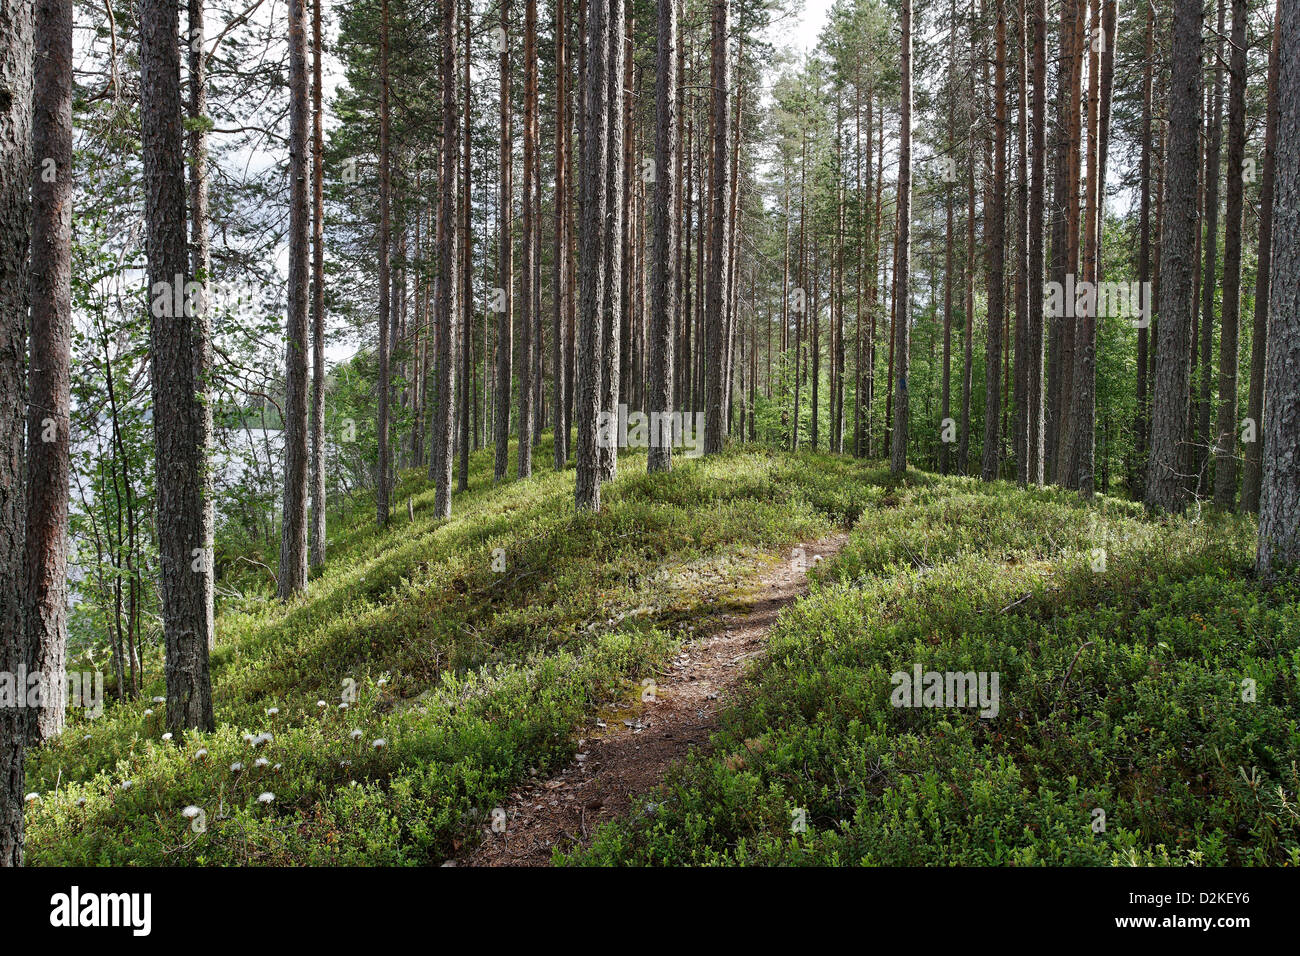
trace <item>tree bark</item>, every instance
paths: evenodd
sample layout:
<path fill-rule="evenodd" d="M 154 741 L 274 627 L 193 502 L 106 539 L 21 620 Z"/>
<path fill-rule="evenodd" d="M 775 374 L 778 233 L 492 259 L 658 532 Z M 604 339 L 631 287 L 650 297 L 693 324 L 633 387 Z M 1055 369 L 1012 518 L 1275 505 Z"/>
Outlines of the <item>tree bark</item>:
<path fill-rule="evenodd" d="M 442 167 L 440 171 L 440 217 L 437 291 L 438 355 L 438 403 L 434 420 L 435 498 L 435 518 L 449 518 L 451 513 L 456 362 L 456 339 L 458 303 L 457 242 L 459 228 L 457 212 L 458 136 L 457 84 L 458 78 L 457 12 L 455 3 L 445 2 L 442 13 Z"/>
<path fill-rule="evenodd" d="M 574 416 L 576 448 L 575 507 L 580 511 L 600 511 L 600 442 L 599 413 L 602 406 L 604 346 L 603 339 L 605 300 L 605 258 L 601 253 L 605 223 L 607 153 L 609 144 L 607 102 L 608 0 L 589 0 L 584 4 L 586 48 L 583 79 L 581 163 L 580 244 L 584 253 L 579 259 L 580 294 L 575 366 L 577 373 Z"/>
<path fill-rule="evenodd" d="M 312 1 L 312 251 L 312 419 L 311 494 L 312 508 L 309 550 L 310 566 L 318 568 L 324 565 L 327 546 L 325 472 L 325 339 L 323 197 L 323 108 L 322 69 L 323 47 L 321 6 L 325 0 Z M 419 364 L 417 360 L 414 458 L 419 459 L 420 412 L 422 401 L 419 385 Z M 417 328 L 420 317 L 417 286 Z M 418 223 L 417 217 L 417 259 L 419 258 Z"/>
<path fill-rule="evenodd" d="M 1261 490 L 1263 438 L 1262 426 L 1267 348 L 1268 305 L 1270 298 L 1272 227 L 1275 185 L 1275 161 L 1279 108 L 1277 92 L 1280 55 L 1280 13 L 1282 0 L 1278 0 L 1268 71 L 1268 101 L 1259 211 L 1258 258 L 1253 318 L 1251 373 L 1247 415 L 1256 428 L 1255 441 L 1247 444 L 1242 483 L 1242 511 L 1258 512 Z"/>
<path fill-rule="evenodd" d="M 27 260 L 31 234 L 31 142 L 34 41 L 34 15 L 31 0 L 13 0 L 0 6 L 0 671 L 16 673 L 27 668 L 27 651 L 23 600 L 25 538 L 24 433 L 26 394 L 26 334 L 28 313 Z M 24 763 L 29 717 L 23 708 L 0 707 L 0 868 L 22 864 L 24 836 Z"/>
<path fill-rule="evenodd" d="M 308 443 L 307 410 L 308 298 L 310 277 L 308 263 L 308 95 L 305 0 L 289 0 L 290 96 L 290 133 L 289 152 L 290 204 L 288 284 L 288 312 L 286 326 L 286 397 L 284 411 L 285 469 L 280 563 L 278 577 L 278 597 L 287 599 L 307 586 L 307 543 Z"/>
<path fill-rule="evenodd" d="M 500 292 L 497 317 L 496 399 L 494 429 L 495 446 L 494 479 L 499 482 L 505 479 L 508 472 L 513 350 L 513 322 L 512 189 L 513 163 L 512 126 L 510 115 L 510 82 L 511 78 L 509 26 L 511 0 L 501 0 L 499 44 L 500 48 L 500 150 L 499 183 L 500 197 L 498 251 L 498 279 Z"/>
<path fill-rule="evenodd" d="M 31 741 L 36 746 L 57 736 L 64 726 L 67 637 L 67 561 L 70 428 L 72 177 L 72 0 L 37 0 L 35 15 L 36 47 L 32 118 L 34 165 L 31 178 L 32 200 L 28 402 L 26 568 L 25 606 L 29 673 L 39 672 L 43 679 L 41 705 L 29 712 Z"/>
<path fill-rule="evenodd" d="M 1200 122 L 1201 4 L 1196 0 L 1174 0 L 1172 64 L 1169 86 L 1169 124 L 1160 273 L 1159 331 L 1153 393 L 1151 446 L 1145 501 L 1151 510 L 1178 511 L 1184 506 L 1184 482 L 1178 466 L 1187 432 L 1187 410 L 1190 369 L 1190 324 L 1195 305 L 1192 296 L 1192 273 L 1197 227 L 1197 141 Z"/>
<path fill-rule="evenodd" d="M 894 406 L 891 454 L 891 473 L 896 476 L 905 475 L 907 468 L 907 450 L 910 410 L 909 376 L 910 368 L 910 314 L 909 283 L 910 249 L 911 181 L 912 45 L 912 0 L 901 0 L 900 135 L 898 170 L 898 213 L 896 263 L 894 282 L 895 319 L 893 325 L 893 342 L 897 365 L 897 380 Z"/>
<path fill-rule="evenodd" d="M 648 468 L 649 472 L 670 470 L 672 460 L 671 423 L 666 431 L 655 427 L 653 414 L 664 414 L 664 421 L 670 421 L 674 359 L 673 319 L 677 311 L 677 225 L 676 208 L 678 201 L 677 164 L 677 17 L 676 0 L 657 0 L 656 122 L 653 233 L 651 256 L 649 388 L 649 411 L 652 416 Z"/>
<path fill-rule="evenodd" d="M 727 45 L 729 30 L 730 0 L 712 0 L 711 77 L 712 96 L 710 114 L 712 134 L 711 201 L 706 320 L 706 356 L 705 453 L 722 452 L 725 436 L 725 389 L 730 386 L 724 377 L 727 292 L 728 256 L 729 242 L 728 238 L 729 150 L 728 146 L 730 69 Z"/>
<path fill-rule="evenodd" d="M 151 374 L 157 498 L 157 530 L 167 692 L 167 725 L 174 734 L 189 728 L 210 730 L 214 727 L 208 661 L 209 638 L 203 576 L 212 574 L 211 562 L 202 551 L 203 476 L 208 450 L 203 443 L 202 412 L 193 357 L 197 343 L 191 308 L 184 303 L 188 260 L 180 72 L 178 0 L 141 0 L 140 88 L 147 261 L 151 308 Z"/>
<path fill-rule="evenodd" d="M 1268 388 L 1264 412 L 1264 457 L 1257 560 L 1259 574 L 1266 579 L 1300 562 L 1300 378 L 1294 373 L 1300 362 L 1300 4 L 1281 3 L 1276 24 L 1280 33 L 1275 214 L 1265 382 Z"/>

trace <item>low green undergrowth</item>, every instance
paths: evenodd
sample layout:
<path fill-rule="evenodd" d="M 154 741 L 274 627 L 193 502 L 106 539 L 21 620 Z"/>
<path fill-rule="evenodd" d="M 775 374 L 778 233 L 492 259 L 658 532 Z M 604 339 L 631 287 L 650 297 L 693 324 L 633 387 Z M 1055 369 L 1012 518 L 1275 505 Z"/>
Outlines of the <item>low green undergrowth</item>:
<path fill-rule="evenodd" d="M 30 755 L 27 860 L 36 865 L 133 864 L 428 864 L 446 859 L 477 833 L 494 805 L 530 774 L 544 774 L 572 758 L 576 729 L 604 702 L 621 698 L 687 635 L 707 627 L 771 552 L 852 521 L 884 496 L 883 474 L 843 458 L 748 449 L 677 464 L 671 474 L 646 476 L 643 455 L 625 454 L 601 515 L 574 514 L 572 469 L 493 486 L 489 453 L 473 455 L 469 489 L 455 497 L 451 520 L 433 519 L 433 487 L 413 473 L 400 482 L 389 528 L 376 529 L 371 501 L 359 497 L 332 519 L 329 559 L 304 596 L 282 605 L 253 574 L 226 584 L 244 589 L 220 609 L 212 675 L 218 730 L 165 740 L 157 680 L 141 701 L 112 705 L 98 720 L 75 719 L 61 738 Z M 535 460 L 550 461 L 547 441 Z"/>
<path fill-rule="evenodd" d="M 912 482 L 885 490 L 886 508 L 865 510 L 841 556 L 825 570 L 813 594 L 784 611 L 744 697 L 726 713 L 710 755 L 695 755 L 627 819 L 602 828 L 591 848 L 567 859 L 584 864 L 1147 865 L 1300 865 L 1300 689 L 1300 588 L 1295 581 L 1264 590 L 1251 577 L 1252 523 L 1218 516 L 1151 521 L 1134 505 L 1104 498 L 1086 507 L 1067 494 L 916 475 Z M 896 707 L 894 674 L 911 675 L 920 672 L 998 674 L 997 714 L 981 717 L 978 706 Z"/>

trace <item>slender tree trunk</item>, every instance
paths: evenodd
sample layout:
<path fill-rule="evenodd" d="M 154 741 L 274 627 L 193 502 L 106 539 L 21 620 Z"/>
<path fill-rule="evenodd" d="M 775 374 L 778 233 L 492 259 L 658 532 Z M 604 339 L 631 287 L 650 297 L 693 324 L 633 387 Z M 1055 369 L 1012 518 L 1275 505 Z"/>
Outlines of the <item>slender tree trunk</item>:
<path fill-rule="evenodd" d="M 1247 0 L 1232 0 L 1233 15 L 1231 36 L 1227 165 L 1224 274 L 1219 363 L 1219 405 L 1215 441 L 1215 504 L 1231 511 L 1236 499 L 1237 465 L 1236 435 L 1238 404 L 1239 334 L 1244 182 L 1247 15 Z"/>
<path fill-rule="evenodd" d="M 204 49 L 204 10 L 202 0 L 190 0 L 188 9 L 189 27 L 189 117 L 192 125 L 189 131 L 190 173 L 191 258 L 196 280 L 202 284 L 206 294 L 193 306 L 199 346 L 195 349 L 196 377 L 204 396 L 201 425 L 205 447 L 211 447 L 214 433 L 211 403 L 206 400 L 212 369 L 212 346 L 211 315 L 207 293 L 211 283 L 210 218 L 208 175 L 207 57 L 199 52 Z M 215 517 L 212 469 L 204 468 L 203 531 L 203 548 L 210 561 L 214 551 Z M 209 577 L 204 582 L 204 602 L 208 621 L 209 651 L 215 638 L 215 581 Z"/>
<path fill-rule="evenodd" d="M 649 391 L 649 411 L 651 415 L 662 414 L 669 424 L 666 429 L 656 427 L 652 416 L 648 468 L 650 472 L 671 470 L 672 455 L 671 410 L 673 371 L 673 318 L 677 311 L 677 222 L 675 210 L 678 201 L 677 162 L 677 17 L 676 0 L 657 0 L 656 122 L 654 200 L 654 229 L 651 256 Z"/>
<path fill-rule="evenodd" d="M 1031 138 L 1031 163 L 1028 214 L 1029 253 L 1028 262 L 1027 393 L 1028 415 L 1027 432 L 1028 467 L 1026 481 L 1039 486 L 1043 485 L 1045 448 L 1043 368 L 1044 327 L 1043 289 L 1045 262 L 1044 237 L 1045 170 L 1046 162 L 1046 94 L 1048 49 L 1046 36 L 1047 0 L 1029 0 L 1032 4 L 1033 52 L 1033 93 L 1029 133 Z"/>
<path fill-rule="evenodd" d="M 607 122 L 605 228 L 603 249 L 605 254 L 603 334 L 602 408 L 616 423 L 620 401 L 622 348 L 624 256 L 626 198 L 624 186 L 628 145 L 625 139 L 624 112 L 626 51 L 625 47 L 626 9 L 625 0 L 609 0 L 608 12 L 607 92 L 606 96 Z M 604 444 L 599 450 L 600 481 L 610 481 L 615 477 L 618 453 L 617 435 Z"/>
<path fill-rule="evenodd" d="M 1131 490 L 1135 498 L 1142 498 L 1149 428 L 1148 368 L 1150 345 L 1150 310 L 1153 304 L 1147 291 L 1151 278 L 1151 175 L 1153 84 L 1155 52 L 1155 6 L 1148 5 L 1146 15 L 1145 57 L 1142 94 L 1141 146 L 1139 170 L 1139 232 L 1138 279 L 1146 315 L 1139 323 L 1137 338 L 1135 449 L 1132 473 L 1134 486 Z"/>
<path fill-rule="evenodd" d="M 325 322 L 324 289 L 323 184 L 322 24 L 321 7 L 324 0 L 312 0 L 312 49 L 313 53 L 312 112 L 312 348 L 313 362 L 312 389 L 312 432 L 311 482 L 312 519 L 310 533 L 310 565 L 319 568 L 324 564 L 327 547 L 325 473 Z M 417 361 L 415 435 L 420 435 L 420 418 L 419 365 Z M 418 461 L 419 443 L 417 438 L 412 450 Z M 417 261 L 419 256 L 417 219 Z M 419 313 L 417 304 L 417 327 Z"/>
<path fill-rule="evenodd" d="M 711 235 L 707 296 L 706 335 L 707 349 L 706 364 L 705 453 L 722 452 L 725 436 L 725 390 L 730 385 L 725 380 L 725 347 L 728 259 L 728 214 L 727 201 L 729 190 L 728 108 L 730 81 L 730 66 L 727 47 L 731 0 L 712 0 L 711 78 L 712 96 L 710 115 L 712 128 Z"/>
<path fill-rule="evenodd" d="M 1200 122 L 1201 5 L 1198 0 L 1174 0 L 1173 57 L 1169 88 L 1169 130 L 1161 252 L 1160 320 L 1153 394 L 1151 449 L 1146 489 L 1146 503 L 1152 510 L 1177 511 L 1184 505 L 1184 486 L 1179 467 L 1182 446 L 1186 436 L 1192 313 L 1195 307 L 1191 287 L 1197 225 L 1197 136 Z"/>
<path fill-rule="evenodd" d="M 534 360 L 533 353 L 533 331 L 536 318 L 534 310 L 534 283 L 536 278 L 537 236 L 535 193 L 537 185 L 534 173 L 535 155 L 537 148 L 536 126 L 537 94 L 536 0 L 525 0 L 524 70 L 525 74 L 522 222 L 521 298 L 523 306 L 520 325 L 521 335 L 518 360 L 519 388 L 519 411 L 518 476 L 522 478 L 531 476 L 534 408 L 533 385 Z"/>
<path fill-rule="evenodd" d="M 999 477 L 1001 450 L 1000 419 L 1001 397 L 999 383 L 1003 346 L 1003 312 L 1005 308 L 1005 226 L 1006 126 L 1006 26 L 1005 0 L 997 0 L 995 40 L 995 75 L 994 156 L 992 194 L 992 205 L 986 217 L 986 233 L 989 237 L 988 266 L 988 297 L 989 309 L 986 348 L 986 388 L 984 444 L 982 454 L 982 478 L 989 482 Z"/>
<path fill-rule="evenodd" d="M 501 0 L 501 18 L 498 37 L 500 48 L 500 186 L 500 227 L 498 241 L 498 289 L 494 306 L 497 310 L 497 333 L 496 396 L 494 431 L 495 445 L 494 478 L 498 482 L 505 479 L 508 471 L 513 349 L 513 328 L 512 183 L 513 161 L 512 126 L 510 111 L 511 93 L 510 36 L 509 32 L 511 0 Z"/>
<path fill-rule="evenodd" d="M 72 197 L 72 0 L 37 0 L 35 16 L 36 48 L 32 122 L 35 165 L 31 178 L 32 200 L 27 468 L 26 585 L 24 599 L 30 672 L 39 672 L 43 679 L 41 706 L 31 713 L 29 731 L 34 745 L 53 739 L 64 726 L 67 637 L 67 551 L 70 472 L 71 283 Z"/>
<path fill-rule="evenodd" d="M 578 261 L 580 294 L 575 365 L 578 379 L 575 393 L 576 459 L 575 502 L 577 510 L 600 511 L 600 446 L 609 436 L 600 427 L 603 384 L 605 285 L 605 257 L 600 253 L 605 227 L 607 153 L 609 148 L 607 97 L 608 84 L 609 10 L 608 0 L 589 0 L 579 7 L 585 11 L 584 35 L 586 39 L 582 101 L 581 200 L 580 244 L 584 253 Z"/>
<path fill-rule="evenodd" d="M 389 0 L 381 0 L 380 47 L 380 106 L 379 115 L 380 155 L 378 265 L 378 322 L 379 326 L 377 402 L 377 472 L 376 487 L 377 523 L 381 528 L 386 527 L 389 516 L 389 431 L 390 349 L 389 334 L 391 281 L 390 270 L 391 213 L 390 206 L 391 181 L 389 59 Z M 432 478 L 438 449 L 434 446 L 431 450 L 430 476 Z M 441 357 L 438 371 L 441 375 Z"/>
<path fill-rule="evenodd" d="M 189 728 L 214 729 L 208 662 L 209 638 L 203 576 L 212 574 L 212 564 L 202 552 L 203 478 L 208 450 L 202 443 L 202 405 L 195 376 L 194 352 L 197 344 L 193 318 L 184 302 L 186 275 L 189 269 L 186 235 L 186 206 L 178 41 L 179 21 L 177 0 L 141 0 L 140 88 L 147 260 L 151 308 L 151 373 L 157 497 L 157 535 L 167 691 L 167 725 L 174 734 Z"/>
<path fill-rule="evenodd" d="M 1257 564 L 1261 576 L 1267 578 L 1300 562 L 1300 379 L 1294 374 L 1300 359 L 1300 4 L 1282 3 L 1279 7 L 1276 29 L 1280 30 L 1275 216 L 1265 382 L 1269 389 L 1264 408 L 1264 456 Z"/>
<path fill-rule="evenodd" d="M 1215 46 L 1215 76 L 1210 130 L 1207 136 L 1204 265 L 1202 276 L 1202 309 L 1200 327 L 1199 381 L 1194 452 L 1194 470 L 1198 495 L 1208 494 L 1211 451 L 1212 354 L 1214 335 L 1215 298 L 1217 283 L 1218 223 L 1224 92 L 1224 66 L 1225 0 L 1219 0 L 1217 7 L 1217 40 Z"/>
<path fill-rule="evenodd" d="M 23 592 L 25 543 L 24 432 L 26 396 L 26 336 L 28 313 L 27 260 L 31 234 L 32 101 L 34 17 L 31 0 L 16 0 L 0 5 L 0 74 L 10 90 L 0 103 L 0 671 L 15 674 L 27 668 L 24 602 L 17 597 Z M 5 707 L 0 708 L 0 867 L 16 867 L 22 864 L 24 837 L 24 763 L 29 716 L 23 708 Z"/>
<path fill-rule="evenodd" d="M 1278 0 L 1268 72 L 1268 101 L 1259 211 L 1258 262 L 1254 304 L 1250 388 L 1247 415 L 1255 430 L 1254 441 L 1247 444 L 1242 483 L 1242 511 L 1258 512 L 1261 491 L 1263 436 L 1262 428 L 1267 348 L 1268 305 L 1271 293 L 1270 289 L 1273 209 L 1274 204 L 1276 139 L 1279 120 L 1278 87 L 1280 28 L 1282 0 Z"/>
<path fill-rule="evenodd" d="M 279 598 L 286 599 L 307 586 L 307 506 L 308 478 L 307 377 L 309 269 L 308 262 L 308 80 L 305 0 L 289 0 L 290 96 L 290 198 L 288 308 L 286 327 L 286 397 L 284 411 L 285 468 L 282 527 L 278 589 Z"/>
<path fill-rule="evenodd" d="M 458 19 L 455 3 L 443 3 L 441 49 L 442 83 L 442 167 L 440 173 L 440 204 L 439 253 L 437 287 L 438 359 L 438 403 L 434 422 L 435 480 L 435 518 L 450 518 L 451 512 L 455 393 L 456 339 L 459 283 L 456 276 L 458 226 L 457 203 L 458 199 L 457 182 L 459 144 L 457 98 Z"/>
<path fill-rule="evenodd" d="M 898 241 L 894 282 L 895 317 L 893 333 L 893 345 L 897 360 L 897 381 L 891 453 L 891 474 L 900 476 L 906 473 L 910 404 L 909 380 L 910 314 L 909 282 L 911 193 L 912 29 L 912 0 L 902 0 L 901 8 L 900 131 L 898 174 Z"/>
<path fill-rule="evenodd" d="M 566 0 L 554 0 L 555 82 L 556 105 L 555 142 L 554 236 L 552 274 L 553 339 L 552 358 L 554 465 L 557 471 L 562 471 L 567 463 L 569 438 L 566 417 L 566 371 L 563 328 L 566 302 L 568 295 L 568 218 L 565 204 L 569 189 L 566 142 L 568 125 L 567 94 L 568 73 L 566 37 L 567 29 Z"/>
<path fill-rule="evenodd" d="M 463 10 L 465 42 L 463 72 L 463 160 L 461 180 L 461 226 L 460 255 L 462 262 L 462 287 L 460 297 L 463 329 L 461 359 L 460 391 L 463 396 L 461 407 L 458 489 L 465 492 L 469 485 L 469 455 L 472 441 L 471 416 L 475 409 L 477 399 L 476 390 L 473 386 L 474 352 L 474 333 L 472 233 L 472 184 L 471 145 L 472 141 L 470 68 L 471 46 L 470 0 L 464 0 Z"/>

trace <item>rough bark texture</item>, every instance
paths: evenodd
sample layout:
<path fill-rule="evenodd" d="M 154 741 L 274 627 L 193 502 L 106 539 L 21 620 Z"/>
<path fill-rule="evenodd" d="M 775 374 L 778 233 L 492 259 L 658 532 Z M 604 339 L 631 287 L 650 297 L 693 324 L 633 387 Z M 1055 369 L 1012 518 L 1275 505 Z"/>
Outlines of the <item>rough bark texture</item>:
<path fill-rule="evenodd" d="M 24 437 L 26 389 L 25 362 L 28 296 L 26 263 L 30 236 L 31 92 L 33 69 L 33 6 L 30 0 L 3 0 L 0 4 L 0 669 L 14 674 L 25 667 L 27 655 L 24 627 L 23 582 L 25 498 L 23 488 Z M 24 763 L 28 716 L 22 708 L 0 708 L 0 867 L 21 865 L 24 836 Z"/>
<path fill-rule="evenodd" d="M 312 0 L 312 50 L 313 54 L 312 115 L 312 359 L 311 475 L 310 480 L 312 508 L 309 549 L 311 567 L 322 567 L 326 557 L 325 427 L 325 343 L 323 197 L 322 23 L 321 7 L 324 0 Z M 418 385 L 416 423 L 419 419 Z M 417 424 L 413 432 L 418 435 L 420 430 Z"/>
<path fill-rule="evenodd" d="M 1000 372 L 1003 356 L 1003 315 L 1005 307 L 1005 220 L 1006 124 L 1006 33 L 1005 0 L 998 0 L 996 12 L 995 48 L 995 74 L 994 157 L 992 191 L 992 202 L 986 217 L 986 233 L 988 237 L 988 314 L 986 348 L 986 381 L 985 428 L 981 467 L 982 477 L 987 482 L 999 476 L 1001 452 L 1000 418 L 1001 406 Z"/>
<path fill-rule="evenodd" d="M 1184 484 L 1178 468 L 1186 434 L 1193 302 L 1192 275 L 1197 229 L 1197 139 L 1200 109 L 1201 12 L 1199 0 L 1175 0 L 1173 24 L 1173 56 L 1169 87 L 1169 126 L 1160 272 L 1159 330 L 1153 392 L 1151 447 L 1145 501 L 1152 510 L 1177 511 L 1184 505 Z"/>
<path fill-rule="evenodd" d="M 212 280 L 208 170 L 207 66 L 203 0 L 189 0 L 189 112 L 192 123 L 189 131 L 191 258 L 195 279 L 208 289 Z M 198 388 L 203 398 L 201 423 L 204 447 L 212 447 L 214 432 L 212 405 L 207 399 L 213 363 L 210 299 L 206 296 L 196 303 L 194 318 L 197 338 L 194 358 Z M 213 469 L 209 466 L 204 468 L 202 521 L 204 552 L 213 560 L 215 541 L 215 511 Z M 204 600 L 211 651 L 215 635 L 215 577 L 207 577 L 204 584 Z"/>
<path fill-rule="evenodd" d="M 616 417 L 621 391 L 621 335 L 623 304 L 622 288 L 624 255 L 626 151 L 624 113 L 626 51 L 625 46 L 626 0 L 610 0 L 608 10 L 608 49 L 606 54 L 607 88 L 606 96 L 607 134 L 603 248 L 605 297 L 603 313 L 601 408 Z M 612 480 L 616 474 L 618 446 L 616 439 L 599 449 L 600 477 L 602 481 Z"/>
<path fill-rule="evenodd" d="M 1044 329 L 1043 291 L 1045 260 L 1044 237 L 1044 203 L 1045 199 L 1047 44 L 1046 34 L 1047 0 L 1032 0 L 1033 60 L 1033 89 L 1030 126 L 1030 189 L 1028 207 L 1029 250 L 1028 263 L 1028 308 L 1027 348 L 1028 458 L 1027 482 L 1041 486 L 1044 479 L 1044 455 L 1045 451 L 1043 365 Z"/>
<path fill-rule="evenodd" d="M 566 200 L 569 190 L 569 172 L 567 159 L 568 99 L 567 31 L 566 0 L 554 0 L 554 28 L 556 89 L 554 223 L 552 278 L 552 309 L 552 384 L 553 388 L 552 421 L 554 443 L 553 458 L 556 471 L 564 469 L 568 455 L 568 436 L 566 404 L 566 370 L 563 330 L 568 291 L 568 219 Z"/>
<path fill-rule="evenodd" d="M 729 386 L 724 377 L 727 288 L 725 280 L 728 273 L 728 199 L 729 188 L 728 108 L 730 73 L 727 45 L 731 0 L 714 0 L 712 7 L 711 72 L 712 97 L 710 111 L 712 135 L 710 235 L 706 305 L 706 352 L 705 453 L 716 453 L 722 451 L 726 430 L 724 390 Z"/>
<path fill-rule="evenodd" d="M 197 396 L 193 356 L 196 345 L 195 323 L 185 300 L 185 280 L 189 268 L 186 238 L 186 204 L 178 43 L 179 21 L 177 0 L 141 0 L 141 122 L 145 203 L 146 249 L 151 309 L 151 375 L 156 476 L 158 556 L 166 665 L 167 725 L 174 734 L 188 728 L 213 729 L 213 717 L 208 662 L 209 637 L 203 576 L 212 574 L 210 559 L 202 552 L 202 489 L 207 450 L 202 441 L 202 406 Z"/>
<path fill-rule="evenodd" d="M 578 510 L 600 511 L 599 415 L 602 393 L 603 329 L 605 262 L 600 252 L 605 219 L 606 161 L 609 143 L 606 102 L 607 97 L 608 7 L 606 0 L 587 0 L 586 8 L 586 45 L 580 169 L 581 204 L 580 244 L 584 254 L 579 257 L 579 300 L 576 355 L 577 386 L 575 393 L 576 461 L 575 502 Z"/>
<path fill-rule="evenodd" d="M 903 0 L 901 7 L 900 134 L 898 173 L 898 207 L 896 261 L 894 280 L 894 300 L 893 345 L 897 363 L 896 393 L 894 402 L 891 456 L 891 471 L 895 476 L 906 473 L 910 405 L 909 384 L 910 318 L 909 277 L 910 255 L 912 66 L 912 0 Z"/>
<path fill-rule="evenodd" d="M 1276 139 L 1279 116 L 1277 92 L 1281 30 L 1275 27 L 1270 55 L 1268 77 L 1268 101 L 1259 211 L 1258 260 L 1252 330 L 1251 376 L 1247 415 L 1256 427 L 1255 441 L 1247 444 L 1242 483 L 1242 510 L 1252 512 L 1258 512 L 1261 488 L 1263 439 L 1262 422 L 1264 399 L 1268 311 L 1270 293 L 1273 204 L 1274 200 Z M 1275 23 L 1280 22 L 1281 0 L 1278 1 Z"/>
<path fill-rule="evenodd" d="M 495 454 L 494 463 L 494 480 L 499 481 L 506 479 L 509 462 L 509 441 L 511 406 L 513 346 L 512 178 L 513 166 L 512 127 L 510 116 L 510 83 L 511 77 L 509 32 L 510 0 L 502 0 L 499 40 L 500 46 L 500 196 L 497 279 L 501 295 L 496 304 L 500 309 L 497 314 L 496 399 L 494 421 Z"/>
<path fill-rule="evenodd" d="M 1240 300 L 1244 183 L 1246 67 L 1247 17 L 1247 0 L 1232 0 L 1233 11 L 1230 62 L 1223 298 L 1222 303 L 1218 385 L 1219 405 L 1214 444 L 1215 456 L 1215 504 L 1230 510 L 1235 503 L 1237 476 L 1237 433 Z"/>
<path fill-rule="evenodd" d="M 35 745 L 57 736 L 64 726 L 67 635 L 67 557 L 70 426 L 72 159 L 72 0 L 37 0 L 35 18 L 36 47 L 32 123 L 33 136 L 32 207 L 27 432 L 26 584 L 24 596 L 29 672 L 43 675 L 41 706 L 29 711 L 31 740 Z"/>
<path fill-rule="evenodd" d="M 307 394 L 308 313 L 309 284 L 308 141 L 308 80 L 305 0 L 289 0 L 288 8 L 290 76 L 289 119 L 289 176 L 290 182 L 288 300 L 285 355 L 286 389 L 283 426 L 285 459 L 278 594 L 283 600 L 306 588 L 308 563 L 307 544 L 308 447 Z"/>
<path fill-rule="evenodd" d="M 459 140 L 457 133 L 457 20 L 455 3 L 443 3 L 442 20 L 442 144 L 439 214 L 442 220 L 439 228 L 436 320 L 438 325 L 438 400 L 433 427 L 435 474 L 435 517 L 446 518 L 451 516 L 455 395 L 455 374 L 458 285 L 456 272 L 457 260 L 457 183 Z"/>
<path fill-rule="evenodd" d="M 677 151 L 677 19 L 676 0 L 657 0 L 656 126 L 653 213 L 654 228 L 651 255 L 649 390 L 649 413 L 671 413 L 674 360 L 674 336 L 673 319 L 677 310 Z M 654 428 L 652 419 L 651 444 L 648 453 L 648 471 L 670 471 L 672 457 L 671 430 L 666 434 Z"/>
<path fill-rule="evenodd" d="M 519 388 L 518 441 L 518 476 L 522 478 L 531 475 L 534 431 L 534 377 L 533 332 L 536 319 L 536 302 L 535 287 L 537 264 L 537 181 L 534 173 L 537 145 L 537 91 L 538 77 L 536 35 L 536 0 L 525 0 L 524 63 L 525 71 L 522 222 L 521 334 L 518 361 Z"/>
<path fill-rule="evenodd" d="M 1278 119 L 1271 293 L 1265 379 L 1268 390 L 1264 413 L 1264 457 L 1257 560 L 1259 573 L 1266 578 L 1300 563 L 1300 4 L 1282 3 L 1278 16 L 1278 28 L 1281 32 L 1278 86 Z"/>
<path fill-rule="evenodd" d="M 390 271 L 391 239 L 391 212 L 390 208 L 391 176 L 389 80 L 389 0 L 382 0 L 381 9 L 379 64 L 380 78 L 379 134 L 380 138 L 378 267 L 377 271 L 378 307 L 377 455 L 376 498 L 377 520 L 379 527 L 387 526 L 389 514 L 389 405 L 390 349 L 389 334 L 391 278 Z M 433 477 L 437 448 L 431 450 L 430 477 Z"/>

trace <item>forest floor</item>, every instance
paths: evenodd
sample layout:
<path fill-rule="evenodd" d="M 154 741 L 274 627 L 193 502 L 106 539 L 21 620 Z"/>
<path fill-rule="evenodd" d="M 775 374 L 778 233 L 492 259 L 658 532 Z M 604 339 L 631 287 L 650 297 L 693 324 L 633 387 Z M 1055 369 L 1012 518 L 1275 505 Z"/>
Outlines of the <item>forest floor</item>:
<path fill-rule="evenodd" d="M 718 728 L 719 714 L 744 681 L 749 663 L 765 653 L 768 634 L 781 611 L 808 591 L 808 569 L 838 554 L 850 537 L 846 531 L 789 549 L 736 601 L 735 612 L 723 616 L 717 629 L 684 645 L 677 657 L 666 664 L 658 681 L 643 687 L 639 697 L 597 716 L 573 761 L 548 780 L 531 783 L 510 794 L 503 825 L 485 827 L 485 840 L 463 858 L 444 865 L 493 866 L 549 866 L 555 850 L 567 851 L 587 846 L 597 825 L 625 815 L 637 799 L 647 797 L 660 785 L 667 770 L 694 749 L 707 754 L 711 735 Z"/>

